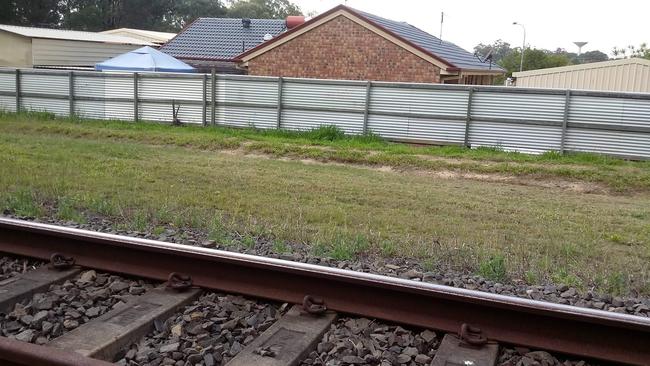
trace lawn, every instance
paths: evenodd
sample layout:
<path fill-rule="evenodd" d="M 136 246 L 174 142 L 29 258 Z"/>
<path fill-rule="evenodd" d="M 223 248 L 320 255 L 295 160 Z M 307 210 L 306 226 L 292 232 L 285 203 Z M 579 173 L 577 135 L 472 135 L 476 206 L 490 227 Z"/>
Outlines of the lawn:
<path fill-rule="evenodd" d="M 220 238 L 228 237 L 219 233 L 236 230 L 250 236 L 263 236 L 310 246 L 316 252 L 345 260 L 366 252 L 415 258 L 428 267 L 447 267 L 535 283 L 551 281 L 616 293 L 635 291 L 650 294 L 650 164 L 589 155 L 523 155 L 487 149 L 472 150 L 455 147 L 419 147 L 387 143 L 373 136 L 348 138 L 326 129 L 308 133 L 266 132 L 220 128 L 177 127 L 140 123 L 51 120 L 41 115 L 0 115 L 0 208 L 26 215 L 42 215 L 47 207 L 56 207 L 59 217 L 82 221 L 84 213 L 101 214 L 141 231 L 166 224 L 204 228 Z M 555 182 L 559 180 L 602 187 L 590 194 L 555 184 L 541 186 L 535 182 Z M 442 171 L 481 174 L 479 178 L 463 179 L 434 174 Z M 516 177 L 516 181 L 499 181 L 503 176 Z M 505 264 L 505 274 L 493 269 Z"/>

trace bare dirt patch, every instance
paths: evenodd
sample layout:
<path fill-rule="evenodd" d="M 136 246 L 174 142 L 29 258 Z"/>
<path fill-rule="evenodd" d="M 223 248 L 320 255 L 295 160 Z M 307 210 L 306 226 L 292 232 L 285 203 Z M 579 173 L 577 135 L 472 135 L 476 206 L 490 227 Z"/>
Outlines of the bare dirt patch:
<path fill-rule="evenodd" d="M 457 179 L 463 179 L 495 183 L 499 183 L 528 186 L 536 187 L 560 189 L 573 192 L 587 194 L 612 194 L 611 190 L 607 188 L 604 184 L 568 180 L 555 177 L 534 177 L 499 174 L 477 173 L 448 170 L 431 170 L 411 168 L 399 168 L 385 165 L 381 166 L 374 166 L 359 164 L 316 160 L 318 159 L 285 157 L 275 158 L 281 161 L 296 161 L 308 165 L 347 166 L 378 171 L 386 173 L 405 174 L 412 174 L 420 176 L 428 176 L 433 178 L 450 180 Z M 223 153 L 230 155 L 239 155 L 251 158 L 268 159 L 274 159 L 274 157 L 268 154 L 253 153 L 247 152 L 242 149 L 235 150 L 224 150 Z M 457 159 L 441 159 L 458 162 L 463 160 Z"/>

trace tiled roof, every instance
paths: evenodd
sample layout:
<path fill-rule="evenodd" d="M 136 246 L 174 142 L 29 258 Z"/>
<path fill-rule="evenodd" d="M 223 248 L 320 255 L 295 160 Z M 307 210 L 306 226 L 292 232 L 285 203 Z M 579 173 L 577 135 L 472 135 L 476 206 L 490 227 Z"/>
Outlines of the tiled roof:
<path fill-rule="evenodd" d="M 420 29 L 405 22 L 394 21 L 354 9 L 353 11 L 382 27 L 416 45 L 447 61 L 457 67 L 462 69 L 479 70 L 490 70 L 490 65 L 487 63 L 482 63 L 476 56 L 460 47 L 448 41 L 442 41 L 438 38 Z M 491 70 L 504 71 L 498 65 L 492 63 Z"/>
<path fill-rule="evenodd" d="M 218 59 L 225 60 L 232 59 L 243 52 L 261 44 L 266 34 L 270 34 L 274 37 L 286 30 L 286 20 L 270 19 L 251 19 L 250 28 L 244 28 L 241 18 L 198 18 L 178 35 L 161 47 L 161 51 L 178 58 L 199 59 Z"/>
<path fill-rule="evenodd" d="M 0 24 L 0 30 L 9 32 L 27 37 L 38 38 L 68 40 L 110 43 L 121 44 L 144 45 L 148 45 L 152 46 L 155 44 L 142 40 L 128 37 L 92 32 L 67 30 L 27 27 Z"/>

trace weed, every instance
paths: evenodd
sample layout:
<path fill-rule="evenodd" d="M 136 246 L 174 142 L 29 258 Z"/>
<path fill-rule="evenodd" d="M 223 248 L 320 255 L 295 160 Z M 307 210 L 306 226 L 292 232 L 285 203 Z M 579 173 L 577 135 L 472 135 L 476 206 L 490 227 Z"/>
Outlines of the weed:
<path fill-rule="evenodd" d="M 133 230 L 142 232 L 146 231 L 149 225 L 149 221 L 147 213 L 144 211 L 138 210 L 132 216 L 131 223 L 131 227 Z"/>
<path fill-rule="evenodd" d="M 580 287 L 581 283 L 582 283 L 578 277 L 571 273 L 569 271 L 567 268 L 558 268 L 551 276 L 551 278 L 554 283 L 561 284 L 574 287 Z"/>
<path fill-rule="evenodd" d="M 627 276 L 623 272 L 617 271 L 619 272 L 614 272 L 609 274 L 605 282 L 605 290 L 609 293 L 613 295 L 622 295 L 627 293 L 628 285 Z"/>
<path fill-rule="evenodd" d="M 281 240 L 275 239 L 274 241 L 273 239 L 272 249 L 274 253 L 282 255 L 283 254 L 287 254 L 291 252 L 291 248 L 290 247 L 286 242 Z"/>
<path fill-rule="evenodd" d="M 428 259 L 423 260 L 421 264 L 422 268 L 426 271 L 429 272 L 434 271 L 436 267 L 436 263 L 433 259 L 429 258 L 426 258 Z"/>
<path fill-rule="evenodd" d="M 5 202 L 6 209 L 12 212 L 17 216 L 28 217 L 39 217 L 42 213 L 42 207 L 38 204 L 34 194 L 30 191 L 25 189 L 20 189 L 9 195 L 6 204 Z"/>
<path fill-rule="evenodd" d="M 609 240 L 614 243 L 621 244 L 625 243 L 624 242 L 624 240 L 622 236 L 618 234 L 613 234 L 609 236 Z"/>
<path fill-rule="evenodd" d="M 338 260 L 352 260 L 360 253 L 368 249 L 369 245 L 367 238 L 362 235 L 357 235 L 351 238 L 342 236 L 336 237 L 331 246 L 329 253 L 332 258 Z"/>
<path fill-rule="evenodd" d="M 158 236 L 162 235 L 165 231 L 166 230 L 165 227 L 161 226 L 157 226 L 152 229 L 152 234 L 156 236 Z"/>
<path fill-rule="evenodd" d="M 524 272 L 524 280 L 525 280 L 527 284 L 532 285 L 539 283 L 539 277 L 534 271 L 528 270 Z"/>
<path fill-rule="evenodd" d="M 306 136 L 311 139 L 325 141 L 331 141 L 340 140 L 345 138 L 345 132 L 337 126 L 333 125 L 325 125 L 314 129 L 308 132 Z"/>
<path fill-rule="evenodd" d="M 231 240 L 227 230 L 223 224 L 221 216 L 215 216 L 209 225 L 208 230 L 208 238 L 214 241 L 219 244 L 225 245 L 229 244 Z"/>
<path fill-rule="evenodd" d="M 479 274 L 484 277 L 491 280 L 498 281 L 505 281 L 507 277 L 507 273 L 505 263 L 505 259 L 503 255 L 498 254 L 492 256 L 488 259 L 480 263 L 479 270 Z"/>
<path fill-rule="evenodd" d="M 396 245 L 393 241 L 387 240 L 382 240 L 380 244 L 380 248 L 381 254 L 385 257 L 391 257 L 395 256 L 398 252 L 398 249 Z"/>
<path fill-rule="evenodd" d="M 57 211 L 56 215 L 58 219 L 68 221 L 72 221 L 78 223 L 85 223 L 86 221 L 84 216 L 76 209 L 74 201 L 68 198 L 63 198 L 58 201 L 57 206 Z"/>
<path fill-rule="evenodd" d="M 251 249 L 255 247 L 256 243 L 256 240 L 252 235 L 248 234 L 246 235 L 244 235 L 241 240 L 241 244 L 247 249 Z"/>

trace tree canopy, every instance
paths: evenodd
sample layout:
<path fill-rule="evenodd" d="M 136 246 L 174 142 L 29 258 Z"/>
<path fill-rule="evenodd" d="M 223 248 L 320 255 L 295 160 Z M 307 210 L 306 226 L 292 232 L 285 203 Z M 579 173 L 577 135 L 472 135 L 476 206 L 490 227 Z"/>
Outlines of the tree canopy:
<path fill-rule="evenodd" d="M 590 51 L 580 54 L 569 52 L 562 48 L 558 48 L 554 51 L 544 49 L 532 48 L 526 48 L 524 55 L 523 71 L 530 70 L 594 62 L 605 61 L 609 59 L 607 54 L 598 50 Z M 511 48 L 510 44 L 501 40 L 497 40 L 491 44 L 480 44 L 475 46 L 474 50 L 477 55 L 484 57 L 491 53 L 494 62 L 506 70 L 506 77 L 510 77 L 513 72 L 519 71 L 521 56 L 521 47 Z M 503 78 L 497 78 L 494 84 L 503 84 Z"/>
<path fill-rule="evenodd" d="M 619 48 L 615 47 L 611 53 L 616 57 L 623 57 L 621 58 L 634 57 L 649 59 L 650 61 L 650 49 L 646 43 L 642 43 L 637 47 L 631 45 L 625 48 Z"/>
<path fill-rule="evenodd" d="M 2 0 L 0 4 L 0 23 L 18 25 L 96 31 L 124 27 L 163 31 L 177 31 L 197 17 L 217 17 L 284 18 L 289 15 L 302 15 L 301 9 L 289 0 L 228 0 L 227 4 L 222 0 Z"/>

